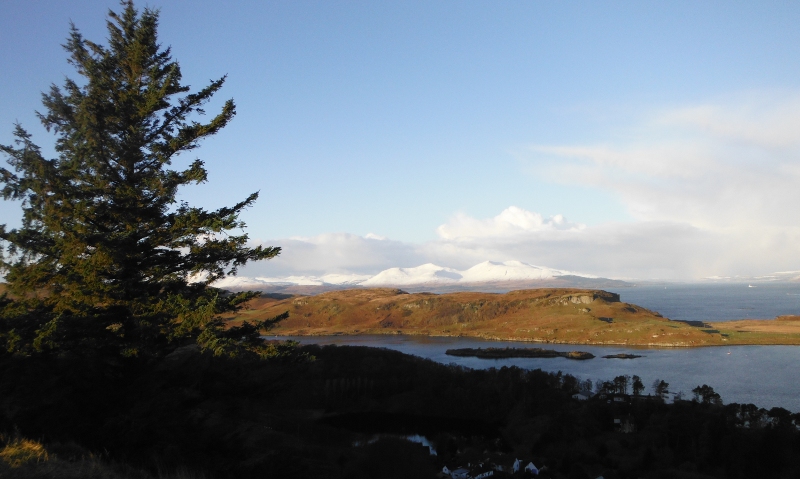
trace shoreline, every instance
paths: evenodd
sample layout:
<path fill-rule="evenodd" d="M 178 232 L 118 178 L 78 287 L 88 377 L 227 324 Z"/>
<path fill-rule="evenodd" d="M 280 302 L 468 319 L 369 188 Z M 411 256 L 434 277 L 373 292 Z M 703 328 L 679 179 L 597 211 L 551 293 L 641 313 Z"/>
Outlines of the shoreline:
<path fill-rule="evenodd" d="M 267 339 L 276 339 L 288 337 L 339 337 L 372 336 L 419 336 L 435 338 L 456 338 L 475 339 L 496 342 L 513 342 L 523 344 L 548 344 L 569 346 L 622 347 L 633 349 L 679 349 L 750 346 L 800 346 L 800 340 L 794 343 L 773 342 L 769 343 L 745 343 L 717 344 L 679 344 L 651 343 L 647 344 L 611 341 L 601 342 L 577 342 L 556 340 L 507 337 L 461 334 L 429 334 L 411 331 L 393 332 L 376 331 L 338 332 L 316 332 L 308 334 L 297 332 L 272 332 L 261 337 Z"/>
<path fill-rule="evenodd" d="M 618 294 L 595 290 L 554 288 L 514 291 L 503 294 L 471 293 L 466 292 L 437 295 L 422 293 L 409 293 L 394 289 L 366 289 L 338 291 L 312 296 L 294 296 L 286 298 L 261 298 L 250 303 L 247 309 L 228 317 L 231 327 L 246 321 L 267 320 L 288 311 L 289 317 L 276 325 L 268 334 L 286 336 L 387 335 L 403 334 L 436 337 L 461 337 L 522 343 L 584 345 L 672 349 L 712 346 L 755 345 L 800 346 L 800 316 L 782 316 L 773 320 L 744 320 L 717 322 L 671 320 L 656 312 L 631 303 L 621 302 Z"/>

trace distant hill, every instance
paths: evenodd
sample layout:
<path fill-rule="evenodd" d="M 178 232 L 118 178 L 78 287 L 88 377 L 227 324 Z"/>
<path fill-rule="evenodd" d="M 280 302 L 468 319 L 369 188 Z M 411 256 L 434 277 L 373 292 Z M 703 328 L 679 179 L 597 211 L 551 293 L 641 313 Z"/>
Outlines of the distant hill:
<path fill-rule="evenodd" d="M 278 325 L 270 334 L 287 335 L 376 334 L 416 334 L 438 336 L 465 336 L 495 339 L 559 343 L 671 346 L 698 346 L 724 343 L 719 331 L 711 333 L 704 328 L 669 320 L 650 310 L 619 301 L 619 295 L 603 291 L 571 288 L 560 288 L 514 291 L 503 294 L 460 292 L 443 294 L 423 293 L 411 294 L 400 289 L 376 288 L 327 292 L 313 296 L 268 295 L 253 301 L 248 308 L 231 319 L 235 321 L 265 319 L 289 311 L 290 317 Z"/>
<path fill-rule="evenodd" d="M 485 261 L 463 271 L 443 267 L 430 263 L 413 268 L 393 268 L 383 271 L 360 284 L 369 287 L 418 285 L 423 284 L 439 285 L 452 284 L 474 284 L 500 282 L 537 281 L 548 280 L 564 276 L 570 276 L 595 279 L 597 276 L 558 270 L 550 268 L 532 265 L 517 261 L 496 262 Z"/>
<path fill-rule="evenodd" d="M 401 289 L 383 288 L 361 288 L 327 292 L 311 296 L 268 294 L 251 302 L 248 308 L 229 318 L 232 325 L 244 320 L 262 320 L 289 311 L 289 318 L 280 323 L 270 334 L 285 335 L 406 334 L 441 336 L 463 336 L 490 339 L 556 343 L 672 347 L 748 344 L 800 344 L 800 317 L 781 317 L 780 321 L 756 320 L 716 323 L 672 321 L 653 311 L 632 304 L 621 302 L 617 294 L 598 290 L 574 288 L 546 288 L 516 291 L 500 294 L 471 292 L 435 293 L 409 293 Z"/>
<path fill-rule="evenodd" d="M 259 277 L 255 278 L 239 277 L 226 278 L 214 285 L 223 289 L 236 290 L 252 289 L 272 293 L 314 294 L 357 287 L 398 287 L 411 292 L 450 292 L 463 291 L 506 292 L 514 290 L 548 287 L 613 288 L 631 286 L 624 281 L 602 278 L 592 275 L 532 265 L 517 261 L 496 262 L 486 261 L 463 271 L 430 263 L 410 268 L 390 268 L 373 276 L 349 274 L 330 274 L 322 276 L 293 276 L 281 278 Z"/>

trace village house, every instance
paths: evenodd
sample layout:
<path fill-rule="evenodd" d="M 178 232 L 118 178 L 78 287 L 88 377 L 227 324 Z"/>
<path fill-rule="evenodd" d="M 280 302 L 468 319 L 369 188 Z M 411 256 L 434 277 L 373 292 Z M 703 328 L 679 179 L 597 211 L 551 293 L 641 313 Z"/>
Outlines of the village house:
<path fill-rule="evenodd" d="M 633 397 L 627 394 L 609 393 L 599 393 L 591 397 L 592 399 L 601 400 L 605 400 L 605 402 L 609 404 L 614 403 L 618 404 L 625 403 L 631 403 Z"/>
<path fill-rule="evenodd" d="M 524 466 L 522 466 L 523 462 L 519 459 L 516 459 L 512 466 L 512 472 L 515 473 L 519 472 L 521 468 L 525 472 L 529 473 L 533 475 L 539 475 L 539 469 L 531 462 Z"/>
<path fill-rule="evenodd" d="M 632 416 L 628 415 L 628 416 L 618 418 L 614 418 L 614 426 L 616 431 L 624 433 L 630 433 L 635 432 L 635 425 Z"/>
<path fill-rule="evenodd" d="M 534 475 L 538 475 L 539 473 L 539 469 L 531 462 L 530 462 L 525 466 L 524 471 L 526 472 Z"/>
<path fill-rule="evenodd" d="M 495 469 L 489 466 L 482 464 L 470 471 L 471 472 L 470 476 L 474 479 L 484 479 L 494 475 Z"/>
<path fill-rule="evenodd" d="M 445 465 L 442 470 L 443 474 L 453 479 L 469 479 L 470 477 L 469 473 L 470 473 L 469 469 L 460 466 L 456 467 L 449 467 Z"/>
<path fill-rule="evenodd" d="M 487 458 L 487 461 L 476 463 L 469 463 L 465 466 L 461 466 L 445 465 L 437 476 L 441 478 L 460 479 L 472 479 L 501 478 L 510 477 L 511 474 L 523 473 L 527 475 L 538 475 L 540 471 L 530 460 L 527 465 L 521 460 L 517 458 L 511 466 L 505 466 L 498 464 L 500 457 L 496 457 L 494 461 Z"/>

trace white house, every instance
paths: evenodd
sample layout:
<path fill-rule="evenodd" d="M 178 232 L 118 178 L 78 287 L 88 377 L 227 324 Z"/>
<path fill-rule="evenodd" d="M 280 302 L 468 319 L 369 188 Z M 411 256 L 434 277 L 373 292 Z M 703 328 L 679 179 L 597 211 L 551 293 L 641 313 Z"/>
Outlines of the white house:
<path fill-rule="evenodd" d="M 614 425 L 616 430 L 623 433 L 630 433 L 635 432 L 636 428 L 635 429 L 635 424 L 632 417 L 628 416 L 621 418 L 614 418 Z"/>
<path fill-rule="evenodd" d="M 470 476 L 470 472 L 468 469 L 464 468 L 460 468 L 453 470 L 450 474 L 452 479 L 468 479 Z"/>
<path fill-rule="evenodd" d="M 474 479 L 484 479 L 493 475 L 494 474 L 494 470 L 488 467 L 481 467 L 471 472 Z"/>
<path fill-rule="evenodd" d="M 661 396 L 665 404 L 673 404 L 676 402 L 681 400 L 683 396 L 682 392 L 674 393 L 668 391 L 664 393 Z"/>
<path fill-rule="evenodd" d="M 525 466 L 524 470 L 534 475 L 538 475 L 539 471 L 539 469 L 531 462 L 529 462 L 527 466 Z"/>

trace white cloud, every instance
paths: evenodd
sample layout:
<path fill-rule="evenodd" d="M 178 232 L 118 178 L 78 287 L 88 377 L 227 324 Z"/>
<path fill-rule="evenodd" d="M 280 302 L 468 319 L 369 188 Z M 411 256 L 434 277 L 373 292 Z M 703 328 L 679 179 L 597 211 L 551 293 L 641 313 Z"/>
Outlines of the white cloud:
<path fill-rule="evenodd" d="M 282 251 L 279 256 L 269 261 L 251 264 L 241 270 L 241 275 L 252 276 L 281 277 L 293 275 L 320 276 L 327 274 L 374 274 L 381 270 L 397 266 L 417 266 L 420 246 L 369 235 L 365 237 L 346 233 L 327 233 L 312 237 L 297 237 L 256 242 L 281 247 Z"/>
<path fill-rule="evenodd" d="M 539 145 L 532 148 L 530 168 L 557 182 L 573 184 L 577 183 L 612 192 L 625 204 L 633 217 L 645 221 L 665 221 L 683 223 L 715 231 L 785 230 L 800 225 L 800 211 L 795 207 L 800 199 L 800 189 L 796 186 L 800 180 L 800 97 L 778 98 L 762 96 L 744 99 L 733 105 L 705 105 L 675 109 L 655 115 L 649 122 L 631 129 L 624 141 L 594 145 Z"/>
<path fill-rule="evenodd" d="M 546 219 L 539 213 L 531 212 L 512 205 L 493 218 L 480 220 L 473 218 L 463 213 L 457 213 L 449 222 L 438 227 L 437 234 L 444 239 L 456 239 L 466 237 L 473 238 L 477 237 L 510 236 L 540 231 L 553 230 L 581 230 L 585 225 L 570 223 L 561 215 L 556 215 Z"/>
<path fill-rule="evenodd" d="M 708 265 L 707 259 L 712 258 L 715 235 L 687 225 L 662 222 L 637 222 L 633 223 L 613 223 L 595 226 L 588 226 L 580 230 L 543 230 L 520 235 L 473 238 L 457 238 L 432 242 L 426 245 L 428 256 L 440 264 L 455 265 L 462 261 L 468 263 L 486 259 L 506 260 L 511 259 L 559 269 L 579 271 L 604 277 L 678 279 L 699 277 Z"/>
<path fill-rule="evenodd" d="M 245 267 L 240 271 L 243 276 L 283 277 L 293 275 L 320 276 L 325 273 L 357 274 L 375 274 L 388 268 L 399 267 L 409 268 L 431 263 L 464 270 L 486 260 L 501 261 L 515 260 L 565 270 L 579 271 L 605 277 L 674 279 L 709 276 L 707 266 L 713 266 L 714 248 L 720 239 L 715 235 L 687 225 L 659 222 L 636 222 L 563 229 L 547 226 L 526 229 L 498 228 L 490 232 L 485 230 L 460 229 L 464 235 L 445 237 L 418 245 L 390 240 L 374 240 L 351 234 L 328 234 L 310 238 L 294 238 L 266 242 L 284 247 L 278 258 Z M 467 224 L 491 224 L 497 217 L 485 221 L 462 215 L 458 219 Z M 521 217 L 536 217 L 535 213 L 519 209 Z"/>
<path fill-rule="evenodd" d="M 656 122 L 666 126 L 689 127 L 698 132 L 705 133 L 724 140 L 731 140 L 743 145 L 748 144 L 777 149 L 797 147 L 800 143 L 800 138 L 797 133 L 800 126 L 800 116 L 798 112 L 800 105 L 800 94 L 751 94 L 747 96 L 726 100 L 724 104 L 709 104 L 679 108 L 667 111 L 656 117 Z"/>
<path fill-rule="evenodd" d="M 437 228 L 438 240 L 420 244 L 405 243 L 370 234 L 364 237 L 342 233 L 274 241 L 285 248 L 281 256 L 264 267 L 262 275 L 345 273 L 373 274 L 391 267 L 411 267 L 432 263 L 462 270 L 487 260 L 500 261 L 512 260 L 609 277 L 649 279 L 697 279 L 713 276 L 754 276 L 800 268 L 800 95 L 770 96 L 753 95 L 714 104 L 690 106 L 660 112 L 641 125 L 633 125 L 616 140 L 598 144 L 537 145 L 531 148 L 527 164 L 536 175 L 560 184 L 589 186 L 613 194 L 627 207 L 635 221 L 587 226 L 569 222 L 560 215 L 549 217 L 513 205 L 491 218 L 477 218 L 461 212 Z"/>
<path fill-rule="evenodd" d="M 575 229 L 542 228 L 538 230 L 505 232 L 500 230 L 492 234 L 448 237 L 420 244 L 413 244 L 390 240 L 374 240 L 350 234 L 329 234 L 303 239 L 295 238 L 266 242 L 284 247 L 282 254 L 273 260 L 249 265 L 239 272 L 245 276 L 283 277 L 297 275 L 320 277 L 326 273 L 373 275 L 388 268 L 401 267 L 408 268 L 430 263 L 463 270 L 486 260 L 499 261 L 516 260 L 557 269 L 578 271 L 603 277 L 630 279 L 692 280 L 713 276 L 757 276 L 776 271 L 800 268 L 800 231 L 793 229 L 780 232 L 761 232 L 756 238 L 701 228 L 685 223 L 658 221 L 641 221 L 626 223 L 610 223 Z M 461 215 L 467 223 L 483 221 Z"/>

